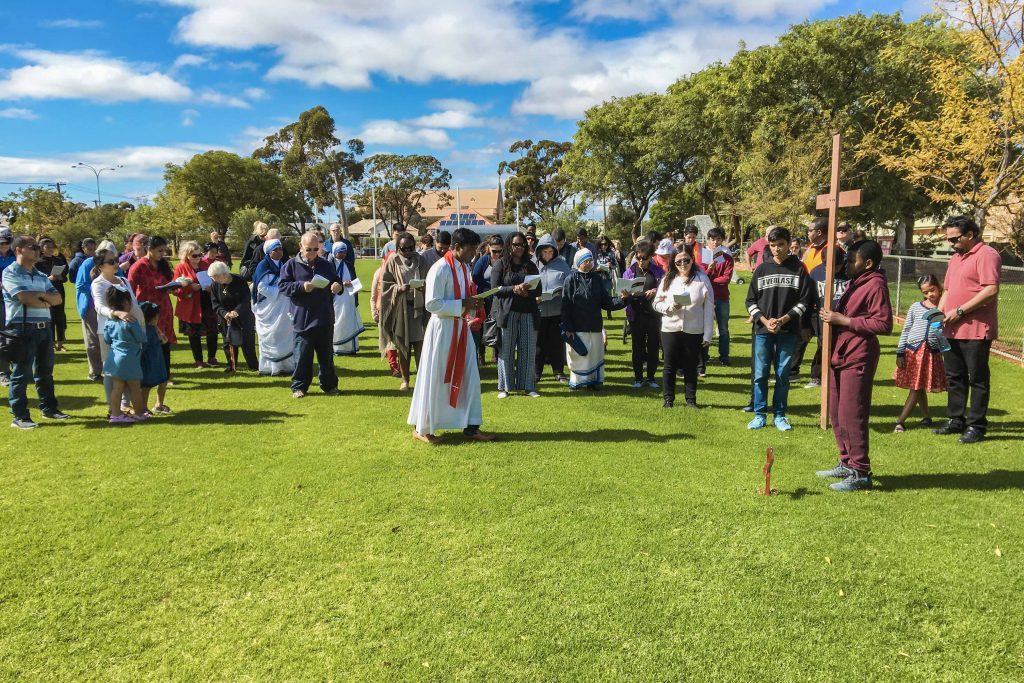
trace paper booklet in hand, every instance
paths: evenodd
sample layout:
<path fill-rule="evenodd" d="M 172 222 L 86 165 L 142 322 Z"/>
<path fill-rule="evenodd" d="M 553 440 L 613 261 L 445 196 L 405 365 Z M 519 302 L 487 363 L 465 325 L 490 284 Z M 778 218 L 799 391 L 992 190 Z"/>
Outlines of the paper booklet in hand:
<path fill-rule="evenodd" d="M 687 306 L 691 304 L 691 297 L 689 292 L 685 292 L 680 294 L 674 294 L 673 296 L 674 304 L 678 306 Z"/>
<path fill-rule="evenodd" d="M 363 290 L 363 286 L 359 278 L 352 279 L 349 287 L 350 293 L 353 294 Z"/>
<path fill-rule="evenodd" d="M 66 266 L 58 264 L 53 266 L 51 270 L 50 275 L 56 277 L 61 275 L 65 270 Z"/>
<path fill-rule="evenodd" d="M 536 289 L 540 285 L 541 277 L 540 275 L 526 275 L 524 282 L 528 287 L 530 289 Z"/>
<path fill-rule="evenodd" d="M 550 301 L 561 295 L 562 291 L 562 287 L 558 287 L 554 289 L 542 292 L 539 300 L 542 302 Z"/>
<path fill-rule="evenodd" d="M 425 279 L 410 279 L 408 282 L 408 286 L 412 289 L 416 289 L 421 288 L 425 286 Z"/>
<path fill-rule="evenodd" d="M 492 296 L 501 290 L 500 286 L 474 295 L 474 298 L 479 299 L 483 299 Z"/>
<path fill-rule="evenodd" d="M 617 295 L 621 295 L 624 291 L 637 292 L 642 292 L 645 280 L 644 276 L 630 279 L 618 278 L 616 281 L 616 285 L 615 290 Z"/>
<path fill-rule="evenodd" d="M 212 279 L 206 271 L 199 271 L 195 273 L 197 277 L 197 282 L 203 290 L 208 290 L 213 283 Z"/>
<path fill-rule="evenodd" d="M 311 281 L 314 287 L 318 289 L 325 288 L 329 286 L 330 282 L 328 279 L 318 274 L 315 274 Z"/>

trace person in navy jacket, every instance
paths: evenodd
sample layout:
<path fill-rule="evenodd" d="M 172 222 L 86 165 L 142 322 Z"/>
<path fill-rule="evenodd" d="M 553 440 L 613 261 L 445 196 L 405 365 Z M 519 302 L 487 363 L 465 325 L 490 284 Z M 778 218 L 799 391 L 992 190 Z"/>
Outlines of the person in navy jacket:
<path fill-rule="evenodd" d="M 343 286 L 334 267 L 325 259 L 319 257 L 320 243 L 316 233 L 308 232 L 302 236 L 299 254 L 281 267 L 279 283 L 279 291 L 290 299 L 290 312 L 296 337 L 295 346 L 295 365 L 291 386 L 294 398 L 301 398 L 306 395 L 312 382 L 313 358 L 315 353 L 319 369 L 319 385 L 327 395 L 338 395 L 338 380 L 333 363 L 333 338 L 334 316 L 333 295 L 340 293 Z M 314 282 L 314 276 L 320 276 L 330 284 L 318 288 Z"/>

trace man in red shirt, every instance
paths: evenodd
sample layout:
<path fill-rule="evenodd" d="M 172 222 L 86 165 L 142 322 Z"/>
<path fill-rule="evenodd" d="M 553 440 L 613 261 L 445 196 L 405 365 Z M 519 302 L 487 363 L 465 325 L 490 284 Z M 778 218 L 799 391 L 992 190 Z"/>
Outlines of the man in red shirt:
<path fill-rule="evenodd" d="M 945 276 L 944 291 L 938 307 L 945 313 L 945 335 L 952 348 L 943 354 L 948 382 L 947 424 L 933 432 L 940 435 L 961 434 L 959 441 L 965 444 L 976 443 L 984 438 L 987 428 L 987 413 L 990 389 L 989 355 L 992 341 L 998 338 L 998 299 L 1001 265 L 1001 257 L 995 249 L 983 243 L 979 226 L 967 216 L 955 216 L 945 222 L 946 237 L 954 251 Z"/>
<path fill-rule="evenodd" d="M 768 247 L 769 243 L 767 239 L 767 234 L 776 227 L 773 225 L 767 227 L 764 236 L 754 241 L 746 251 L 747 263 L 747 267 L 753 271 L 761 263 L 765 251 Z"/>
<path fill-rule="evenodd" d="M 724 366 L 730 366 L 730 346 L 729 323 L 730 312 L 729 287 L 734 269 L 734 260 L 728 249 L 722 246 L 725 234 L 721 228 L 715 227 L 708 230 L 706 242 L 707 247 L 712 253 L 712 259 L 705 267 L 707 276 L 711 279 L 715 301 L 715 317 L 718 330 L 718 343 L 719 361 Z"/>

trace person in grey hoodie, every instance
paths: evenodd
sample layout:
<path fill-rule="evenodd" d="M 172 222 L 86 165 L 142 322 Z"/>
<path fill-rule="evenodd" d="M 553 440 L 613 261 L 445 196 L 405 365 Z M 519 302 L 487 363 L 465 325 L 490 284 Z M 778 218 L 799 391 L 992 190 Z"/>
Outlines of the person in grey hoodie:
<path fill-rule="evenodd" d="M 562 298 L 561 288 L 565 279 L 571 272 L 571 268 L 558 253 L 557 245 L 551 234 L 540 237 L 535 250 L 535 259 L 541 278 L 542 299 L 539 303 L 540 323 L 538 328 L 536 369 L 538 381 L 546 364 L 550 365 L 557 381 L 565 384 L 567 380 L 564 374 L 565 362 L 565 346 L 561 339 L 560 327 Z M 556 292 L 550 299 L 544 300 L 547 292 Z"/>

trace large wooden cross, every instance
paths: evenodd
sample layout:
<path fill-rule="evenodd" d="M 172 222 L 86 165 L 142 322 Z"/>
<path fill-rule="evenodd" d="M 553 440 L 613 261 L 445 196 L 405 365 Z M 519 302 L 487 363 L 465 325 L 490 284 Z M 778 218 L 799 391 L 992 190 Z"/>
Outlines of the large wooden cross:
<path fill-rule="evenodd" d="M 832 160 L 830 193 L 817 196 L 815 205 L 818 210 L 828 210 L 828 227 L 825 263 L 826 268 L 823 305 L 826 310 L 832 310 L 834 288 L 836 235 L 838 209 L 859 206 L 862 200 L 862 189 L 840 191 L 840 170 L 842 143 L 842 134 L 834 134 L 832 145 Z M 820 425 L 823 430 L 829 427 L 829 397 L 831 377 L 832 332 L 830 324 L 823 323 L 820 342 L 822 355 L 821 404 Z"/>

